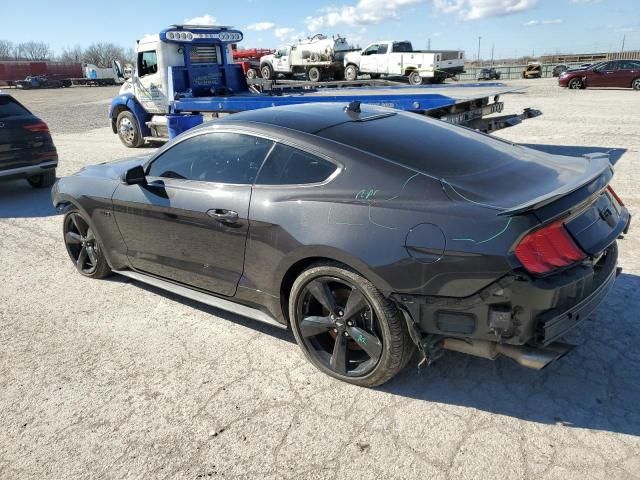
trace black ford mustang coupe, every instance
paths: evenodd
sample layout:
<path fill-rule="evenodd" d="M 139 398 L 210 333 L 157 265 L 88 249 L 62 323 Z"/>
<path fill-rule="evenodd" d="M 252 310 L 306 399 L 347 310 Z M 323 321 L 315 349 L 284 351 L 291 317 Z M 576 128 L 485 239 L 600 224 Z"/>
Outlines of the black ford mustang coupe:
<path fill-rule="evenodd" d="M 502 354 L 538 370 L 567 352 L 570 346 L 556 341 L 592 313 L 610 289 L 618 273 L 616 239 L 628 230 L 631 215 L 609 185 L 613 172 L 607 156 L 565 157 L 553 156 L 446 123 L 376 106 L 325 104 L 273 108 L 237 114 L 191 129 L 150 156 L 94 165 L 59 180 L 53 189 L 53 204 L 66 211 L 63 224 L 65 245 L 80 274 L 98 279 L 114 272 L 223 309 L 291 328 L 306 357 L 322 371 L 342 380 L 367 387 L 382 384 L 403 368 L 417 347 L 423 362 L 430 363 L 448 349 L 492 359 Z"/>

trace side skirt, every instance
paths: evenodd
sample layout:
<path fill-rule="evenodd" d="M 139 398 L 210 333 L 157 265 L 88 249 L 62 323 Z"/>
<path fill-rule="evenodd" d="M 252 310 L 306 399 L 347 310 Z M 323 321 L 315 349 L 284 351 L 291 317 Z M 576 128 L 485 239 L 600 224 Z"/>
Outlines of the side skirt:
<path fill-rule="evenodd" d="M 284 329 L 288 328 L 263 311 L 241 304 L 195 290 L 164 280 L 148 275 L 128 270 L 123 270 L 113 272 L 118 274 L 172 293 L 204 304 L 272 325 Z"/>

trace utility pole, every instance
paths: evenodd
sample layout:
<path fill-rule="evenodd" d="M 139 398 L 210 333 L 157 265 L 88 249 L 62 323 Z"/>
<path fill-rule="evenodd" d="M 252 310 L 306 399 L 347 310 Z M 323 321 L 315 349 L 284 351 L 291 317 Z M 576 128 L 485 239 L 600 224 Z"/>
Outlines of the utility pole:
<path fill-rule="evenodd" d="M 431 50 L 431 39 L 429 36 L 427 43 L 427 50 Z"/>
<path fill-rule="evenodd" d="M 622 44 L 621 51 L 621 52 L 625 52 L 624 51 L 625 44 L 626 34 L 623 34 Z"/>
<path fill-rule="evenodd" d="M 493 66 L 494 62 L 494 48 L 495 44 L 493 43 L 492 42 L 491 57 L 491 66 Z"/>
<path fill-rule="evenodd" d="M 482 37 L 480 36 L 478 36 L 478 51 L 477 58 L 478 64 L 480 67 L 480 55 L 481 41 Z"/>

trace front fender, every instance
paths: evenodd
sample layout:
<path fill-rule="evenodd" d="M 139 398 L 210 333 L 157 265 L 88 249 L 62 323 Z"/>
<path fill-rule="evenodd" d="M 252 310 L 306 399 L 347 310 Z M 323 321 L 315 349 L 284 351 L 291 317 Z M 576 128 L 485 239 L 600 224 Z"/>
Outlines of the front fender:
<path fill-rule="evenodd" d="M 111 102 L 109 110 L 109 118 L 111 122 L 113 132 L 117 133 L 115 122 L 120 112 L 127 110 L 131 112 L 136 119 L 142 135 L 144 137 L 151 136 L 151 132 L 146 123 L 150 121 L 152 117 L 137 100 L 132 92 L 125 92 L 114 98 Z"/>

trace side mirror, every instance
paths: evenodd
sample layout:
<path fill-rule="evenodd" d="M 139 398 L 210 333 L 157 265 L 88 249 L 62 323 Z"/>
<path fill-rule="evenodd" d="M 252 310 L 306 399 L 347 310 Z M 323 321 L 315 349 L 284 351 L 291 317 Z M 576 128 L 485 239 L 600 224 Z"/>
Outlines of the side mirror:
<path fill-rule="evenodd" d="M 128 185 L 146 185 L 147 183 L 146 177 L 144 169 L 140 164 L 127 170 L 124 176 L 124 182 Z"/>

